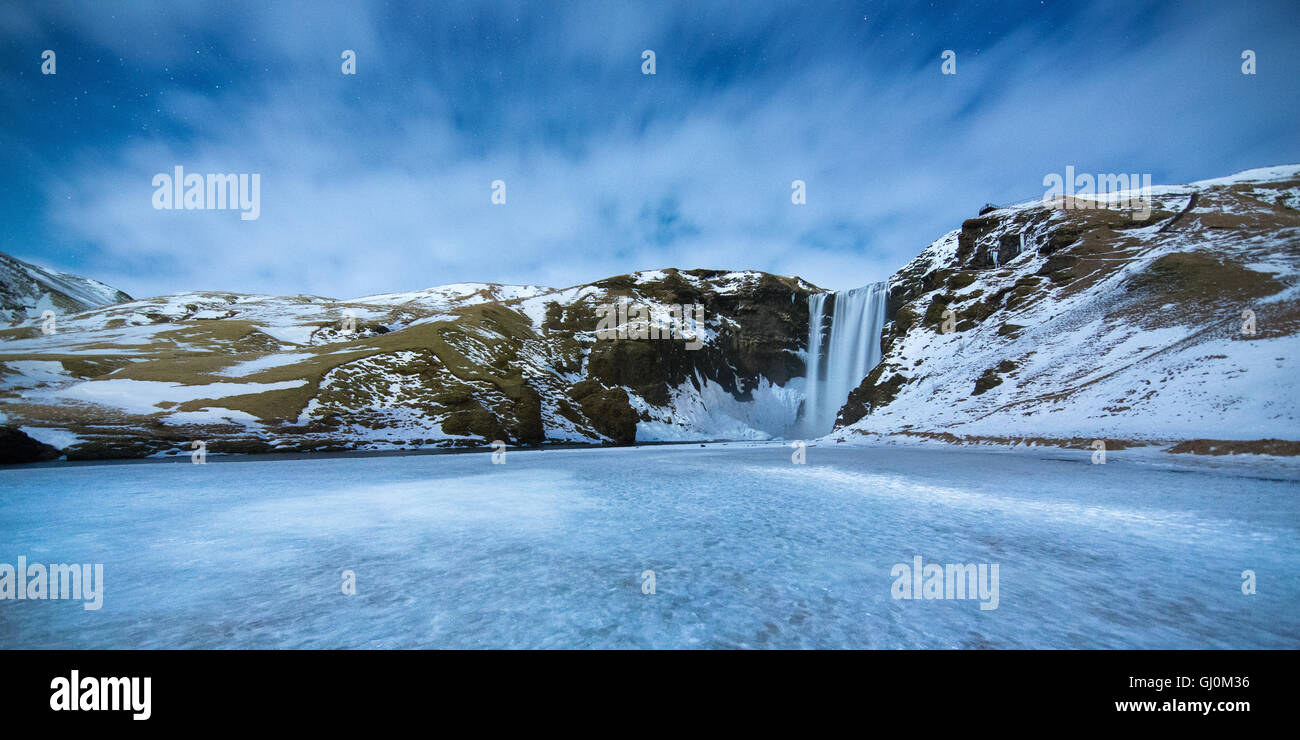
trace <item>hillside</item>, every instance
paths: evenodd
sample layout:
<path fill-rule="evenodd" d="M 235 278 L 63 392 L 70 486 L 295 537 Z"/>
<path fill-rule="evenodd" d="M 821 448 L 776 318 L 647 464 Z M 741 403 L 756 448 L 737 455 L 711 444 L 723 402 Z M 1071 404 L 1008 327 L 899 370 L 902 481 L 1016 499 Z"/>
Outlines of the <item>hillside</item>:
<path fill-rule="evenodd" d="M 812 387 L 825 416 L 834 441 L 1036 442 L 1081 447 L 1103 438 L 1111 449 L 1145 443 L 1188 452 L 1300 452 L 1300 383 L 1294 370 L 1300 342 L 1300 166 L 1285 165 L 1182 186 L 1154 188 L 1149 217 L 1077 198 L 1062 209 L 1038 201 L 988 210 L 935 241 L 885 283 L 832 295 L 802 280 L 757 272 L 667 269 L 623 275 L 567 288 L 468 283 L 351 299 L 196 292 L 134 300 L 98 282 L 44 270 L 0 254 L 0 290 L 15 325 L 0 331 L 0 460 L 90 459 L 189 454 L 192 441 L 203 441 L 210 452 L 377 450 L 478 446 L 500 439 L 512 445 L 788 438 L 810 431 L 803 407 Z M 659 318 L 669 305 L 703 306 L 703 324 L 674 339 L 602 338 L 602 309 L 621 301 L 651 306 Z M 42 333 L 40 314 L 47 307 L 60 317 L 54 334 Z M 819 378 L 806 379 L 810 342 L 818 348 Z M 828 308 L 848 315 L 834 332 Z M 810 332 L 810 304 L 823 324 Z"/>
<path fill-rule="evenodd" d="M 104 306 L 130 301 L 131 297 L 120 291 L 97 281 L 46 269 L 0 253 L 0 324 L 18 323 L 39 317 L 48 309 L 57 315 L 73 314 Z"/>
<path fill-rule="evenodd" d="M 56 448 L 71 460 L 189 453 L 191 440 L 203 440 L 211 452 L 241 452 L 384 449 L 479 445 L 498 439 L 511 444 L 588 443 L 779 436 L 793 422 L 802 396 L 800 348 L 807 324 L 807 296 L 817 288 L 801 281 L 762 273 L 666 270 L 622 276 L 561 290 L 535 286 L 464 284 L 342 301 L 311 296 L 281 297 L 224 293 L 185 293 L 123 303 L 62 318 L 56 334 L 45 336 L 34 321 L 0 332 L 0 410 L 4 423 Z M 598 309 L 620 300 L 643 305 L 700 304 L 707 307 L 694 351 L 686 339 L 606 340 L 597 338 Z"/>
<path fill-rule="evenodd" d="M 1112 448 L 1129 443 L 1181 443 L 1196 447 L 1192 440 L 1300 439 L 1300 382 L 1295 371 L 1300 354 L 1300 210 L 1300 165 L 1255 170 L 1185 186 L 1155 188 L 1153 211 L 1145 222 L 1120 209 L 1051 209 L 1039 201 L 997 209 L 969 220 L 928 247 L 890 280 L 889 322 L 883 334 L 883 359 L 842 408 L 835 438 L 843 441 L 881 435 L 957 440 L 1052 440 L 1077 444 L 1105 438 Z M 952 310 L 953 332 L 943 333 L 944 310 Z M 1245 325 L 1244 310 L 1254 313 L 1254 334 Z"/>

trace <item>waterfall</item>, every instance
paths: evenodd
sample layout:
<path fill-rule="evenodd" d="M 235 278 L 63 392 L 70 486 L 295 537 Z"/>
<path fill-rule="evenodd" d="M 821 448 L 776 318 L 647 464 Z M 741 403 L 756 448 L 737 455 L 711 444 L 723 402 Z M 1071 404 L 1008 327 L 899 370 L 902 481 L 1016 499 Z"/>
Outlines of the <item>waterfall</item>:
<path fill-rule="evenodd" d="M 885 318 L 888 282 L 881 282 L 844 292 L 814 294 L 809 297 L 809 327 L 806 395 L 804 409 L 804 435 L 821 436 L 832 432 L 837 413 L 852 392 L 881 359 L 880 337 Z M 826 314 L 827 300 L 834 302 L 831 315 Z M 830 332 L 827 338 L 825 329 L 828 318 Z"/>

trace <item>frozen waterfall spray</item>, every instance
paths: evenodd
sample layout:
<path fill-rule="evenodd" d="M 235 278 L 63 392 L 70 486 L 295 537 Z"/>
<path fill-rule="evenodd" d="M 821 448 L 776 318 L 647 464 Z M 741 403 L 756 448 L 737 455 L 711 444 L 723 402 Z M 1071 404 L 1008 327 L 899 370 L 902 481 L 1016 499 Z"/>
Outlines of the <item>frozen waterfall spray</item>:
<path fill-rule="evenodd" d="M 885 319 L 888 282 L 881 282 L 844 292 L 814 294 L 809 297 L 809 324 L 807 378 L 807 392 L 804 410 L 804 428 L 806 436 L 821 436 L 831 432 L 838 412 L 852 390 L 858 386 L 881 359 L 880 338 Z M 833 307 L 830 315 L 826 315 L 826 302 L 833 295 Z M 830 329 L 828 338 L 824 330 L 828 320 Z"/>

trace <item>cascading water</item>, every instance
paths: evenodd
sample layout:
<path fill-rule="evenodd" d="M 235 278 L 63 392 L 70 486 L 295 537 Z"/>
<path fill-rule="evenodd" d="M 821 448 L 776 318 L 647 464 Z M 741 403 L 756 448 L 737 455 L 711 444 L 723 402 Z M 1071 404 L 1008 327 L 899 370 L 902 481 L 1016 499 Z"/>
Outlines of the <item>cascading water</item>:
<path fill-rule="evenodd" d="M 831 432 L 840 407 L 845 403 L 850 392 L 860 384 L 881 359 L 880 338 L 885 319 L 888 282 L 881 282 L 848 291 L 814 294 L 809 297 L 810 324 L 808 341 L 807 390 L 804 408 L 804 435 L 821 436 Z M 828 295 L 833 299 L 832 313 L 828 316 L 825 310 Z M 830 329 L 828 338 L 825 331 L 827 319 Z"/>

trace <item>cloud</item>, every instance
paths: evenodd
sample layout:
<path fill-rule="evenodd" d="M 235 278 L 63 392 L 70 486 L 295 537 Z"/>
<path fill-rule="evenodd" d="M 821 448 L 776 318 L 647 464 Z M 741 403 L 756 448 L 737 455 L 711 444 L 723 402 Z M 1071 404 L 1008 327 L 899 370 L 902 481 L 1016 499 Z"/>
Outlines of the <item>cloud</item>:
<path fill-rule="evenodd" d="M 1151 171 L 1157 181 L 1185 181 L 1300 158 L 1295 96 L 1286 92 L 1300 67 L 1282 21 L 1295 19 L 1295 6 L 1269 5 L 1247 12 L 1214 4 L 1094 4 L 1068 11 L 993 4 L 975 12 L 896 6 L 863 13 L 860 4 L 634 3 L 626 4 L 363 4 L 343 10 L 311 4 L 252 7 L 190 2 L 153 15 L 134 6 L 72 13 L 67 6 L 0 17 L 0 34 L 25 37 L 57 25 L 67 48 L 122 57 L 112 93 L 86 88 L 84 136 L 56 141 L 28 117 L 11 124 L 20 146 L 31 152 L 27 184 L 46 194 L 38 228 L 54 243 L 79 245 L 63 263 L 138 295 L 205 289 L 347 297 L 465 280 L 570 285 L 633 270 L 669 267 L 763 268 L 840 290 L 882 279 L 985 203 L 1037 198 L 1043 175 L 1072 164 L 1084 171 Z M 154 211 L 151 178 L 179 164 L 191 172 L 260 172 L 261 218 L 242 222 L 235 212 Z M 98 110 L 125 91 L 156 98 L 127 125 Z M 1261 75 L 1245 78 L 1234 61 L 1247 43 L 1260 54 Z M 939 51 L 957 50 L 958 75 L 939 75 Z M 341 49 L 358 51 L 358 75 L 339 74 Z M 808 205 L 790 203 L 791 180 L 807 182 Z M 644 48 L 657 51 L 658 74 L 639 73 Z M 491 182 L 507 182 L 507 204 L 491 204 Z M 29 79 L 3 93 L 6 103 L 42 81 Z M 8 245 L 19 256 L 41 256 L 40 245 Z"/>

